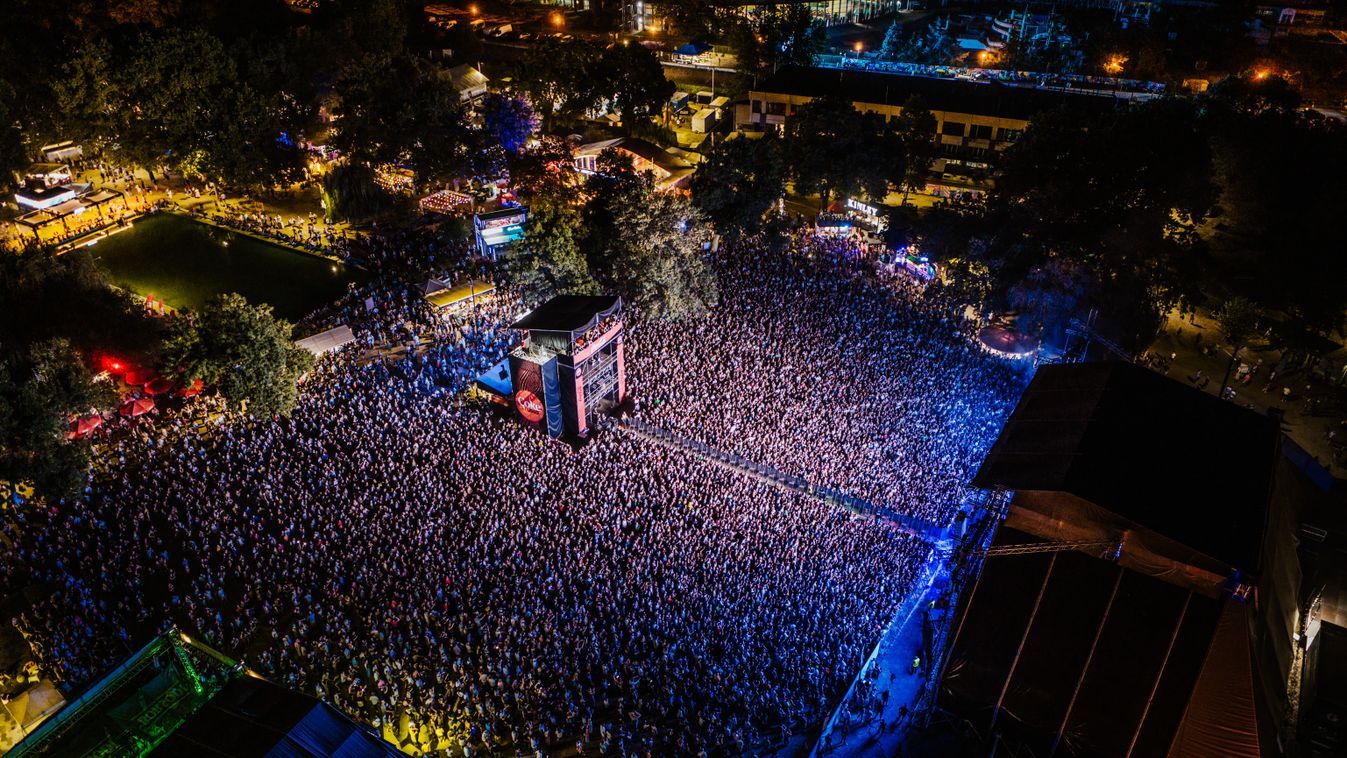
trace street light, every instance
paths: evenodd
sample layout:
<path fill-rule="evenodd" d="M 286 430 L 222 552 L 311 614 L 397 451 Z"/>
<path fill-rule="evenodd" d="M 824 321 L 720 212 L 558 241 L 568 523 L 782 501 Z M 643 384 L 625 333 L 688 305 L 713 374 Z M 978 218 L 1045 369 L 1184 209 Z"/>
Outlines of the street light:
<path fill-rule="evenodd" d="M 858 56 L 862 53 L 863 49 L 863 42 L 857 41 L 853 47 L 854 50 Z"/>
<path fill-rule="evenodd" d="M 1111 75 L 1115 75 L 1122 72 L 1124 65 L 1128 60 L 1126 56 L 1114 54 L 1104 63 L 1104 70 Z"/>
<path fill-rule="evenodd" d="M 551 22 L 554 26 L 559 28 L 563 26 L 564 22 L 564 18 L 561 13 L 557 12 L 551 13 Z"/>
<path fill-rule="evenodd" d="M 468 8 L 470 15 L 475 16 L 479 14 L 479 7 L 475 4 L 471 4 Z"/>

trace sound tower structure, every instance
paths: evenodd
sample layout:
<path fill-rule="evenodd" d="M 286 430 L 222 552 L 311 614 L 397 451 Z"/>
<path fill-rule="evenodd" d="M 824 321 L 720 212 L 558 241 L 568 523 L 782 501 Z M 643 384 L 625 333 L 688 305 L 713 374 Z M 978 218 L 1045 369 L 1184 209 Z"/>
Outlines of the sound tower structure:
<path fill-rule="evenodd" d="M 554 298 L 517 321 L 510 327 L 523 331 L 524 343 L 508 356 L 515 410 L 526 423 L 543 428 L 553 437 L 568 435 L 586 437 L 592 415 L 624 402 L 626 394 L 622 300 L 616 296 L 585 296 L 563 295 Z"/>

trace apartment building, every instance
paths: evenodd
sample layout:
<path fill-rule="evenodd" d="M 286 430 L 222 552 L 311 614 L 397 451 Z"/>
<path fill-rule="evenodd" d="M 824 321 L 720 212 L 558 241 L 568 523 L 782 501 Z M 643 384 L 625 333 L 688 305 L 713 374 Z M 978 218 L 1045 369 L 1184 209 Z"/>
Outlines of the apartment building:
<path fill-rule="evenodd" d="M 815 98 L 838 94 L 851 102 L 859 111 L 879 113 L 890 119 L 901 115 L 903 103 L 918 95 L 934 116 L 939 153 L 928 188 L 939 195 L 954 191 L 985 191 L 998 154 L 1020 138 L 1036 114 L 1064 105 L 1096 111 L 1124 106 L 1112 97 L 1016 84 L 978 82 L 955 78 L 924 77 L 873 71 L 796 67 L 786 67 L 751 88 L 747 101 L 736 105 L 736 128 L 748 130 L 780 130 L 794 111 Z"/>

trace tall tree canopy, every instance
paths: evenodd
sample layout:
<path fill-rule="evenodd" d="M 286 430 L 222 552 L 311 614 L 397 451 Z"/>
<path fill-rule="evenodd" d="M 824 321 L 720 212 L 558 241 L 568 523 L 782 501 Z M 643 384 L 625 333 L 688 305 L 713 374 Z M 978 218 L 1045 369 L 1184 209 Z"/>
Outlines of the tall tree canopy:
<path fill-rule="evenodd" d="M 616 156 L 604 155 L 604 171 L 592 178 L 590 190 L 592 198 L 585 212 L 590 269 L 601 283 L 635 302 L 657 317 L 676 317 L 704 312 L 719 301 L 715 278 L 704 255 L 710 234 L 698 210 L 680 194 L 657 191 L 650 176 L 636 175 L 628 166 L 616 165 Z"/>
<path fill-rule="evenodd" d="M 711 151 L 693 176 L 691 186 L 693 201 L 716 225 L 717 230 L 728 238 L 755 234 L 762 229 L 765 216 L 773 205 L 784 196 L 787 171 L 782 142 L 779 138 L 770 136 L 760 139 L 733 139 L 722 142 Z"/>
<path fill-rule="evenodd" d="M 48 497 L 59 497 L 75 493 L 84 482 L 89 460 L 87 442 L 66 440 L 68 420 L 96 408 L 106 408 L 116 399 L 109 386 L 93 382 L 80 356 L 68 342 L 57 339 L 38 343 L 21 352 L 9 351 L 0 356 L 0 479 L 12 482 L 31 482 L 38 493 Z"/>
<path fill-rule="evenodd" d="M 531 203 L 524 237 L 510 252 L 505 271 L 513 284 L 533 302 L 540 302 L 558 294 L 594 294 L 598 288 L 589 272 L 587 261 L 579 245 L 582 235 L 580 213 L 564 198 L 538 197 Z"/>
<path fill-rule="evenodd" d="M 198 379 L 217 387 L 224 398 L 237 407 L 246 406 L 248 412 L 257 416 L 288 415 L 298 401 L 297 381 L 313 366 L 314 356 L 291 342 L 292 325 L 273 316 L 270 306 L 249 304 L 242 296 L 231 293 L 214 299 L 198 312 L 173 317 L 164 348 L 164 365 L 177 373 L 181 382 L 186 384 Z"/>

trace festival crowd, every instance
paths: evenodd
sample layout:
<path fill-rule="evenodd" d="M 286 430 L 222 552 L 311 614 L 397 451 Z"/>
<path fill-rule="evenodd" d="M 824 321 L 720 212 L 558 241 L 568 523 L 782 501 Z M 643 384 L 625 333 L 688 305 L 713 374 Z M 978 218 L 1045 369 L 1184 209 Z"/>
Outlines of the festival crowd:
<path fill-rule="evenodd" d="M 735 755 L 766 750 L 782 733 L 803 731 L 826 718 L 920 574 L 931 547 L 892 524 L 725 471 L 695 457 L 612 429 L 576 449 L 519 424 L 465 393 L 473 377 L 499 360 L 518 339 L 505 328 L 524 304 L 502 291 L 448 317 L 421 300 L 416 282 L 430 270 L 449 282 L 477 274 L 459 250 L 420 233 L 361 242 L 383 273 L 309 324 L 351 323 L 360 341 L 324 358 L 304 382 L 299 406 L 289 419 L 229 419 L 207 433 L 110 440 L 83 496 L 24 512 L 0 577 L 50 593 L 18 620 L 44 665 L 72 684 L 88 684 L 170 622 L 280 683 L 311 693 L 378 727 L 408 719 L 423 746 L 459 755 L 511 747 L 540 755 Z M 835 259 L 836 250 L 801 238 L 789 259 L 737 249 L 718 264 L 724 301 L 707 317 L 652 323 L 629 310 L 629 385 L 647 422 L 931 521 L 949 522 L 974 466 L 1014 401 L 1021 378 L 971 346 L 958 325 L 911 287 Z M 385 350 L 396 343 L 413 348 L 395 360 Z"/>

